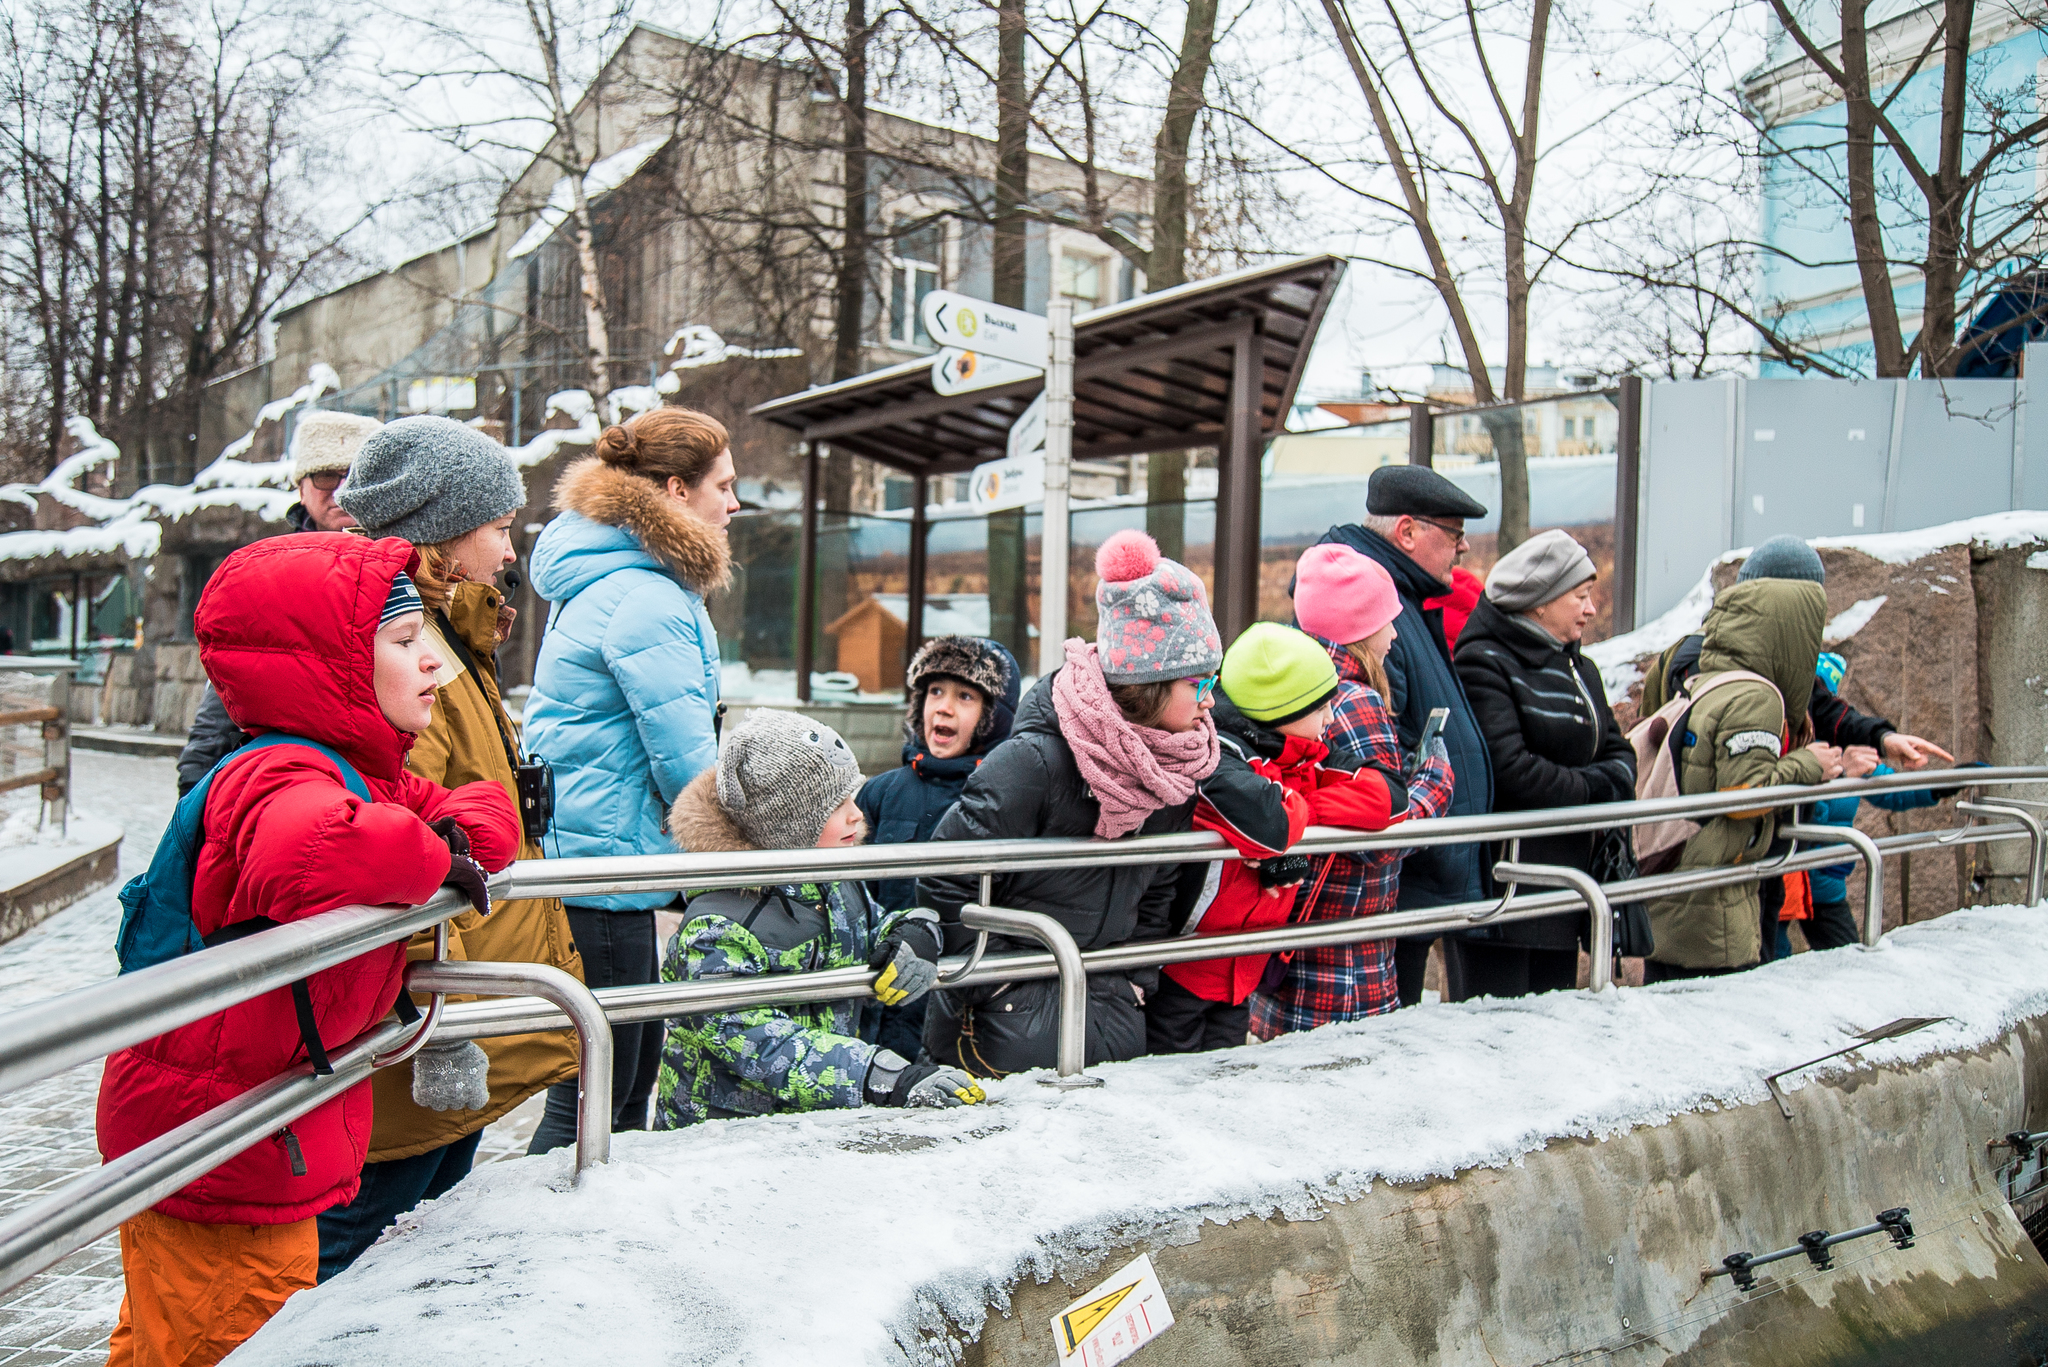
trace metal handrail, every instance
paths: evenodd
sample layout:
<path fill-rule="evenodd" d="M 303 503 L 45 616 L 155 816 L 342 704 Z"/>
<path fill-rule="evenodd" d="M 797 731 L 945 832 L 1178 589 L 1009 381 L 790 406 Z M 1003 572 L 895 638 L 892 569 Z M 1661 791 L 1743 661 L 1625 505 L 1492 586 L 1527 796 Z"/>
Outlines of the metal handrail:
<path fill-rule="evenodd" d="M 1873 838 L 1851 826 L 1820 825 L 1801 823 L 1789 823 L 1780 826 L 1777 831 L 1793 841 L 1795 852 L 1799 841 L 1804 840 L 1810 843 L 1831 842 L 1847 843 L 1855 850 L 1865 868 L 1865 920 L 1862 945 L 1874 949 L 1882 938 L 1884 901 L 1882 856 Z"/>
<path fill-rule="evenodd" d="M 233 1099 L 118 1159 L 68 1182 L 0 1224 L 0 1290 L 13 1286 L 58 1261 L 367 1076 L 407 1029 L 386 1021 L 333 1055 L 333 1074 L 313 1074 L 307 1064 Z M 1056 953 L 1004 956 L 956 968 L 956 985 L 1062 977 L 1061 1058 L 1085 1049 L 1085 985 L 1088 972 L 1390 938 L 1424 929 L 1455 930 L 1468 923 L 1474 904 L 1282 927 L 1261 931 L 1130 944 L 1069 956 Z M 555 992 L 556 1002 L 517 998 L 449 1006 L 434 1039 L 463 1039 L 562 1028 L 578 1003 L 601 1004 L 611 1023 L 624 1023 L 752 1005 L 836 1000 L 867 996 L 878 974 L 858 967 L 813 973 L 708 982 Z M 1508 866 L 1506 871 L 1525 882 L 1561 881 L 1569 890 L 1517 900 L 1493 920 L 1512 921 L 1586 908 L 1594 910 L 1594 948 L 1598 952 L 1608 894 L 1633 899 L 1759 879 L 1792 869 L 1824 866 L 1859 850 L 1834 844 L 1769 863 L 1653 876 L 1600 887 L 1580 871 L 1540 865 Z M 602 1091 L 592 1085 L 579 1098 L 578 1173 L 601 1158 L 609 1140 L 609 1032 L 595 1029 L 595 1015 L 583 1008 L 574 1022 L 586 1040 L 585 1076 L 606 1078 Z M 542 966 L 423 962 L 409 969 L 409 985 L 447 992 L 473 992 L 526 984 L 535 991 Z M 1876 842 L 1884 854 L 1933 847 L 1941 832 L 1921 832 Z M 1968 844 L 2023 837 L 2028 828 L 2017 825 L 1967 828 Z M 995 908 L 969 908 L 984 923 L 1017 933 L 1031 933 Z M 1008 913 L 1047 922 L 1071 948 L 1072 941 L 1050 917 Z M 1099 1079 L 1080 1080 L 1079 1068 L 1066 1085 L 1099 1085 Z M 1064 1009 L 1078 988 L 1079 1010 Z"/>
<path fill-rule="evenodd" d="M 1056 1060 L 1056 1085 L 1066 1088 L 1101 1086 L 1101 1078 L 1085 1076 L 1086 1044 L 1087 972 L 1077 945 L 1070 934 L 1053 916 L 1008 908 L 971 904 L 961 907 L 960 924 L 981 932 L 1000 932 L 1034 938 L 1047 947 L 1055 963 L 1059 982 L 1059 1009 Z M 960 974 L 963 980 L 974 972 L 972 966 Z"/>
<path fill-rule="evenodd" d="M 2030 840 L 2027 886 L 2027 905 L 2037 905 L 2042 898 L 2043 864 L 2044 848 L 2048 848 L 2048 834 L 2044 834 L 2044 824 L 2041 818 L 2034 815 L 2032 809 L 2044 804 L 2006 797 L 1957 802 L 1957 810 L 1974 814 L 1992 814 L 2008 816 L 2027 828 Z"/>
<path fill-rule="evenodd" d="M 416 908 L 343 907 L 0 1014 L 0 1094 L 120 1050 L 424 929 L 461 910 L 465 903 L 446 890 Z M 1138 865 L 1236 859 L 1239 854 L 1214 833 L 1195 832 L 1112 841 L 1051 839 L 945 842 L 825 851 L 755 851 L 517 862 L 490 880 L 495 899 L 759 885 L 763 883 L 1015 871 L 1050 867 Z M 1309 853 L 1359 852 L 1591 830 L 1800 804 L 1839 796 L 1925 787 L 2048 782 L 2048 766 L 1952 770 L 1624 803 L 1403 822 L 1380 833 L 1313 827 L 1293 849 Z"/>

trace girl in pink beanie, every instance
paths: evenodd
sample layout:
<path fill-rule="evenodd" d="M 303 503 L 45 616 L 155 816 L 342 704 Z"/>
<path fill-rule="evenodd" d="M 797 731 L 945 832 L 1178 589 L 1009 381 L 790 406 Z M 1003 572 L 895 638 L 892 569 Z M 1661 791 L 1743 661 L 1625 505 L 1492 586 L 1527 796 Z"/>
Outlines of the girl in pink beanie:
<path fill-rule="evenodd" d="M 1387 700 L 1388 684 L 1383 662 L 1394 642 L 1401 603 L 1393 581 L 1382 565 L 1348 546 L 1321 543 L 1304 552 L 1298 564 L 1294 600 L 1296 621 L 1329 651 L 1340 680 L 1325 741 L 1333 751 L 1348 751 L 1394 772 L 1403 772 L 1405 759 Z M 1251 1028 L 1260 1038 L 1390 1011 L 1398 1005 L 1393 942 L 1378 941 L 1297 952 L 1277 989 L 1252 996 Z M 1400 849 L 1334 856 L 1317 896 L 1298 921 L 1328 921 L 1369 916 L 1393 909 L 1399 888 Z M 1408 778 L 1408 820 L 1440 816 L 1449 810 L 1454 780 L 1447 753 L 1439 743 Z"/>

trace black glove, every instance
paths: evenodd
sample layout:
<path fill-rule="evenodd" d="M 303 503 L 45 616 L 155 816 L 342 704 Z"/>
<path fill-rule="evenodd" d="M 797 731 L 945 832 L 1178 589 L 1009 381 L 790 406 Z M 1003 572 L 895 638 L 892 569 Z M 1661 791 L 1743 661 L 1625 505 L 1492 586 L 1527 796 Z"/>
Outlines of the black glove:
<path fill-rule="evenodd" d="M 492 911 L 488 883 L 488 876 L 483 868 L 467 854 L 451 854 L 450 868 L 442 886 L 456 888 L 479 913 L 488 916 Z"/>
<path fill-rule="evenodd" d="M 869 956 L 868 967 L 881 970 L 872 992 L 884 1005 L 897 1006 L 919 999 L 934 985 L 942 943 L 942 935 L 937 913 L 920 907 L 908 910 Z"/>
<path fill-rule="evenodd" d="M 429 823 L 429 827 L 448 847 L 452 855 L 466 857 L 473 853 L 469 839 L 455 817 L 448 816 Z"/>
<path fill-rule="evenodd" d="M 1259 862 L 1257 873 L 1260 886 L 1267 889 L 1301 883 L 1307 878 L 1311 870 L 1311 862 L 1308 856 L 1300 854 L 1283 854 L 1266 858 Z"/>
<path fill-rule="evenodd" d="M 1590 766 L 1584 771 L 1589 804 L 1633 800 L 1635 796 L 1635 777 L 1633 765 L 1627 760 L 1617 757 Z"/>
<path fill-rule="evenodd" d="M 1944 800 L 1958 796 L 1968 784 L 1955 786 L 1930 788 L 1929 792 L 1937 801 Z M 1986 767 L 1991 767 L 1985 762 L 1977 761 L 1957 764 L 1953 767 L 1960 769 Z"/>

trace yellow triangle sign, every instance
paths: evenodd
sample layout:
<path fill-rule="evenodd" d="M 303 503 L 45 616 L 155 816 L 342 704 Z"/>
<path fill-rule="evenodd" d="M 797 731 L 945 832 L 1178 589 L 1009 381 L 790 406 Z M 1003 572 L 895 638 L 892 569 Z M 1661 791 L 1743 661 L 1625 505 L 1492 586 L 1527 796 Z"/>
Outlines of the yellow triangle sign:
<path fill-rule="evenodd" d="M 1097 1328 L 1140 1283 L 1134 1282 L 1066 1312 L 1061 1316 L 1061 1324 L 1067 1340 L 1067 1352 L 1074 1352 L 1083 1340 Z"/>

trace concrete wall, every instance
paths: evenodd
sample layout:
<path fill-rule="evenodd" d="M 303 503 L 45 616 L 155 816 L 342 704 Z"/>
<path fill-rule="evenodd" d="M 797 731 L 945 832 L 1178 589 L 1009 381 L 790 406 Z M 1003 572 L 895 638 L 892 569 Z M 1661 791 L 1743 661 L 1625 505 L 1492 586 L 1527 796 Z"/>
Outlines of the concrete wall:
<path fill-rule="evenodd" d="M 1008 1314 L 991 1313 L 965 1367 L 1035 1367 L 1053 1360 L 1048 1321 L 1070 1301 L 1140 1251 L 1150 1252 L 1177 1322 L 1138 1359 L 1189 1367 L 1247 1367 L 1251 1364 L 1483 1365 L 1591 1362 L 1698 1367 L 1963 1363 L 2036 1364 L 2048 1350 L 2048 1267 L 2007 1205 L 1992 1136 L 2048 1126 L 2048 1027 L 2030 1020 L 1985 1050 L 1856 1073 L 1793 1092 L 1789 1123 L 1771 1103 L 1686 1115 L 1601 1142 L 1560 1140 L 1515 1166 L 1419 1184 L 1390 1184 L 1308 1222 L 1275 1217 L 1204 1226 L 1188 1244 L 1115 1246 L 1064 1280 L 1013 1285 Z M 1910 1207 L 1919 1239 L 1900 1251 L 1881 1236 L 1840 1247 L 1834 1270 L 1816 1271 L 1801 1257 L 1762 1268 L 1751 1294 L 1701 1274 L 1730 1252 L 1781 1249 L 1809 1229 L 1845 1230 L 1899 1205 Z"/>
<path fill-rule="evenodd" d="M 2030 565 L 2042 552 L 2032 545 L 1973 554 L 1971 572 L 1978 622 L 1978 690 L 1980 711 L 1978 757 L 1994 765 L 2038 765 L 2048 761 L 2048 568 Z M 2025 859 L 2024 847 L 2016 843 L 1985 848 L 1989 871 L 1998 877 L 1986 890 L 1985 901 L 2010 900 Z M 2048 788 L 2014 788 L 2004 790 L 2009 796 L 2048 799 Z"/>

